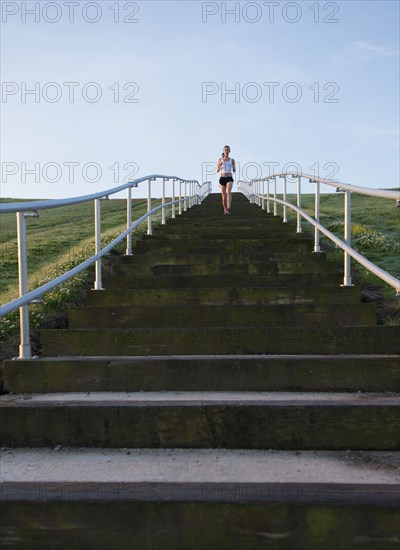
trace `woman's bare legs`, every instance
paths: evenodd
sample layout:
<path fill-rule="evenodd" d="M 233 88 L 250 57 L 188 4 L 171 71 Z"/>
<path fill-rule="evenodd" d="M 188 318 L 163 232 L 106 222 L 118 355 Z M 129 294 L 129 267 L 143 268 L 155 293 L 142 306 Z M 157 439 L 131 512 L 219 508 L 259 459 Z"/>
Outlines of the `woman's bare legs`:
<path fill-rule="evenodd" d="M 227 208 L 227 195 L 226 186 L 220 185 L 222 197 L 222 203 L 224 211 L 224 213 L 226 212 Z"/>
<path fill-rule="evenodd" d="M 226 186 L 226 209 L 229 210 L 231 209 L 232 199 L 232 193 L 231 195 L 232 189 L 232 182 L 228 182 Z"/>

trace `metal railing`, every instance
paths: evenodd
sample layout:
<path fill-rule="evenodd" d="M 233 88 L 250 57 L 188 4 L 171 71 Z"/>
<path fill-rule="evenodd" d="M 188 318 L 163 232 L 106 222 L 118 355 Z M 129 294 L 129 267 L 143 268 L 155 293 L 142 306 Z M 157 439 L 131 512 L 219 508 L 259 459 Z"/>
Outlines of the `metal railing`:
<path fill-rule="evenodd" d="M 147 234 L 152 235 L 152 216 L 161 209 L 161 224 L 166 225 L 166 210 L 171 206 L 171 217 L 175 218 L 177 205 L 179 214 L 196 204 L 200 204 L 211 191 L 211 182 L 207 181 L 201 184 L 196 180 L 187 180 L 174 176 L 152 174 L 132 181 L 114 188 L 89 195 L 64 199 L 0 204 L 0 214 L 11 213 L 16 213 L 17 222 L 18 269 L 19 291 L 19 297 L 0 307 L 0 317 L 4 316 L 18 309 L 20 310 L 20 332 L 19 359 L 30 359 L 32 356 L 31 349 L 28 305 L 95 263 L 95 273 L 94 290 L 103 290 L 101 258 L 119 243 L 126 238 L 126 255 L 132 255 L 132 231 L 139 225 L 147 219 Z M 38 217 L 41 210 L 89 202 L 94 200 L 95 226 L 95 254 L 75 267 L 49 282 L 33 290 L 28 293 L 28 267 L 26 221 L 26 217 Z M 105 247 L 101 249 L 101 200 L 119 192 L 127 189 L 127 229 Z M 132 223 L 132 187 L 137 187 L 142 181 L 147 181 L 147 212 Z M 161 205 L 152 208 L 152 182 L 162 178 L 162 200 Z M 171 201 L 166 202 L 166 184 L 169 180 L 171 184 Z"/>
<path fill-rule="evenodd" d="M 400 206 L 400 191 L 372 189 L 317 177 L 302 173 L 276 173 L 264 178 L 238 182 L 238 189 L 252 202 L 257 204 L 271 214 L 271 203 L 273 203 L 273 215 L 278 216 L 277 204 L 282 204 L 282 222 L 287 224 L 287 208 L 297 212 L 297 234 L 302 232 L 301 219 L 305 220 L 314 227 L 314 245 L 313 252 L 320 253 L 320 233 L 322 233 L 344 251 L 344 271 L 343 286 L 352 286 L 350 257 L 355 260 L 364 267 L 396 290 L 396 294 L 400 297 L 400 280 L 374 264 L 351 247 L 351 194 L 355 193 L 397 201 L 395 205 Z M 336 191 L 344 191 L 344 242 L 337 237 L 320 223 L 320 184 L 325 184 L 336 188 Z M 315 183 L 314 193 L 315 197 L 314 204 L 314 218 L 305 213 L 301 206 L 301 178 L 307 179 L 309 183 Z M 287 201 L 287 178 L 297 179 L 297 202 L 296 206 Z M 281 194 L 284 200 L 277 198 L 277 178 L 283 179 Z M 273 183 L 272 194 L 269 186 Z"/>

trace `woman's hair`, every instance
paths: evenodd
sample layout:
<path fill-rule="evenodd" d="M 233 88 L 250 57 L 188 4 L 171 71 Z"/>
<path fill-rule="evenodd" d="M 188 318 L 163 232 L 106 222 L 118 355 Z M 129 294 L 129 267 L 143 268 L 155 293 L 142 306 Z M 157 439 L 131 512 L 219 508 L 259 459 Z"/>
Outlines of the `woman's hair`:
<path fill-rule="evenodd" d="M 225 155 L 224 153 L 224 149 L 227 147 L 229 150 L 230 153 L 230 147 L 227 145 L 225 145 L 223 149 L 222 156 L 223 159 Z"/>

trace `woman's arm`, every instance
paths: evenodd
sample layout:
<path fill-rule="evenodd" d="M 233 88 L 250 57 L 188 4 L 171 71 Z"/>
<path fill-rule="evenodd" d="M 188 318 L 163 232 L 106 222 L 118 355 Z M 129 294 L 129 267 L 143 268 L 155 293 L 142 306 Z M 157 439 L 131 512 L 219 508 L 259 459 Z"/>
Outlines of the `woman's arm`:
<path fill-rule="evenodd" d="M 220 157 L 217 164 L 217 173 L 220 171 L 222 162 Z"/>
<path fill-rule="evenodd" d="M 236 166 L 235 161 L 236 160 L 232 159 L 232 166 L 233 172 L 236 172 Z"/>

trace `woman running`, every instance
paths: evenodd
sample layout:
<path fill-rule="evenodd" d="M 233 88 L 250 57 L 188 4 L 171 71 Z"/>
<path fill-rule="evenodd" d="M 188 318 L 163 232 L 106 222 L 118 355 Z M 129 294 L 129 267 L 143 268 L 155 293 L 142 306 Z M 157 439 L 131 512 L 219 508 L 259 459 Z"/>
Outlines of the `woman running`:
<path fill-rule="evenodd" d="M 218 161 L 217 168 L 217 172 L 221 172 L 221 176 L 219 180 L 222 196 L 222 203 L 224 211 L 224 215 L 231 214 L 231 209 L 232 197 L 231 193 L 234 180 L 233 179 L 233 174 L 236 170 L 235 160 L 229 157 L 230 150 L 229 146 L 225 145 L 223 150 L 222 157 Z"/>

